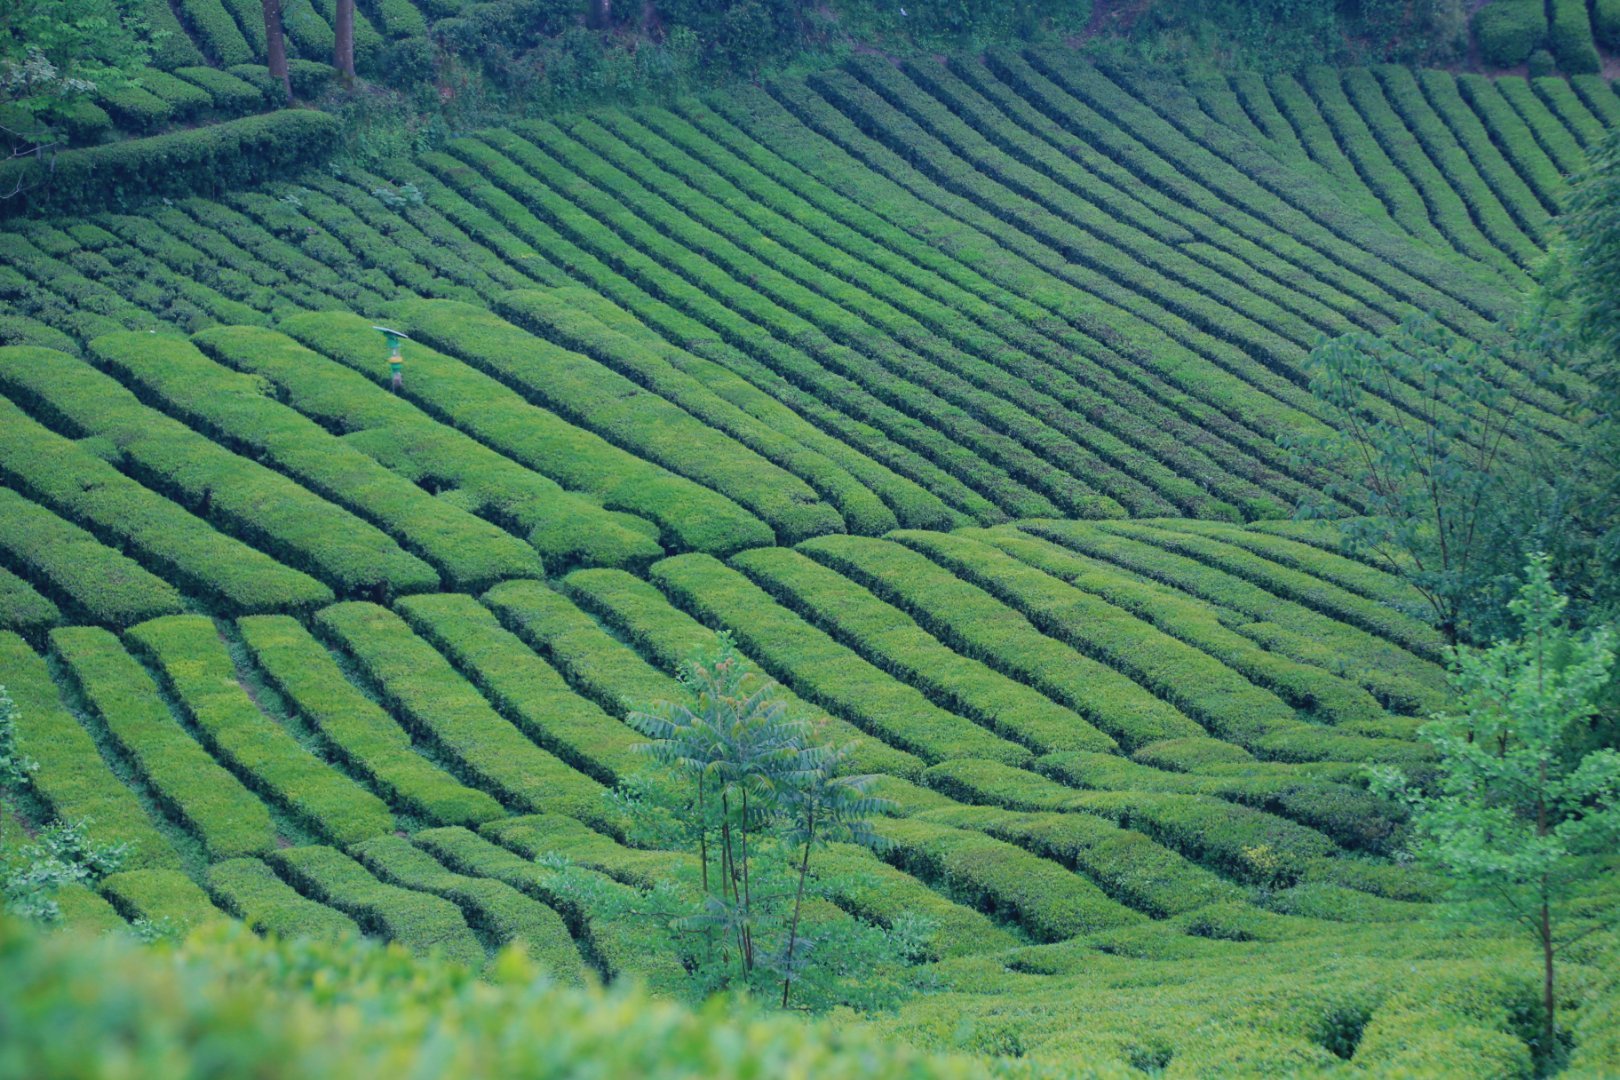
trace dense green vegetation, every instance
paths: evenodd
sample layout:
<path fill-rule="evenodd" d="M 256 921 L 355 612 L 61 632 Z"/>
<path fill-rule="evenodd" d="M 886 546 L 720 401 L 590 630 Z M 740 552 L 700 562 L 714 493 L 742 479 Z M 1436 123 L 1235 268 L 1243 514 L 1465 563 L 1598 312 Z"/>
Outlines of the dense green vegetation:
<path fill-rule="evenodd" d="M 0 19 L 9 160 L 0 171 L 0 883 L 0 1076 L 210 1074 L 1168 1075 L 1604 1076 L 1620 1069 L 1620 886 L 1611 852 L 1618 716 L 1606 626 L 1620 613 L 1618 93 L 1602 73 L 1612 5 L 1406 3 L 843 5 L 361 0 L 353 86 L 332 69 L 338 0 L 281 4 L 297 108 L 281 108 L 260 5 L 231 0 L 94 4 L 67 34 L 57 0 L 30 0 Z M 405 337 L 398 384 L 379 325 Z"/>

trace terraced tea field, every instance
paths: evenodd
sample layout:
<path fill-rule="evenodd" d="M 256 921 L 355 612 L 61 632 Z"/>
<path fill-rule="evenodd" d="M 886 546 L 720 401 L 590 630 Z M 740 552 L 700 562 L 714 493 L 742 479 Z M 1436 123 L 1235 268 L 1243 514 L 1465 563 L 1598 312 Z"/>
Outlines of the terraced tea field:
<path fill-rule="evenodd" d="M 61 898 L 70 924 L 240 919 L 269 932 L 364 933 L 474 963 L 516 938 L 564 980 L 633 976 L 666 990 L 684 978 L 681 942 L 652 922 L 602 919 L 541 855 L 558 852 L 598 877 L 600 904 L 647 891 L 687 856 L 629 847 L 604 793 L 638 766 L 628 712 L 678 694 L 674 668 L 725 628 L 800 717 L 825 717 L 898 809 L 878 824 L 886 849 L 840 848 L 823 863 L 821 920 L 926 918 L 934 928 L 924 992 L 878 1024 L 920 1044 L 1174 1075 L 1339 1068 L 1498 1076 L 1529 1069 L 1535 995 L 1513 944 L 1425 920 L 1438 883 L 1392 859 L 1402 817 L 1366 791 L 1367 763 L 1426 766 L 1414 729 L 1445 701 L 1440 636 L 1398 579 L 1338 553 L 1330 526 L 1285 520 L 1325 479 L 1289 460 L 1277 438 L 1324 430 L 1304 362 L 1321 335 L 1386 330 L 1417 309 L 1480 341 L 1512 310 L 1583 150 L 1620 121 L 1620 95 L 1598 77 L 1493 80 L 1391 67 L 1192 82 L 1052 51 L 999 52 L 946 63 L 855 62 L 844 70 L 659 108 L 607 111 L 477 133 L 376 174 L 347 166 L 223 197 L 3 225 L 0 252 L 0 681 L 19 705 L 21 748 L 41 763 L 24 819 L 87 818 L 97 839 L 135 845 L 127 870 Z M 1561 431 L 1562 388 L 1531 368 L 1489 370 L 1540 429 Z M 378 321 L 406 331 L 404 388 L 392 394 Z M 1393 414 L 1432 407 L 1398 384 L 1382 404 Z"/>

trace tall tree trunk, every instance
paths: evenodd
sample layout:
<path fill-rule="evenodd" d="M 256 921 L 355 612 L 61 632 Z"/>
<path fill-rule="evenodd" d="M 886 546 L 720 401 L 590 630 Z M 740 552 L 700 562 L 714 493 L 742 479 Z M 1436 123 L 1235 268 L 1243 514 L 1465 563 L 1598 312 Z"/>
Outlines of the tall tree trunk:
<path fill-rule="evenodd" d="M 285 42 L 282 25 L 281 0 L 262 0 L 267 46 L 267 62 L 270 75 L 282 82 L 286 104 L 292 104 L 293 96 L 287 61 Z"/>
<path fill-rule="evenodd" d="M 1544 1004 L 1544 1061 L 1551 1061 L 1555 1052 L 1556 1026 L 1555 1017 L 1555 983 L 1554 950 L 1551 932 L 1549 905 L 1544 901 L 1541 906 L 1540 914 L 1544 967 L 1544 984 L 1543 988 Z"/>
<path fill-rule="evenodd" d="M 795 900 L 786 949 L 784 980 L 781 1007 L 787 1010 L 792 979 L 792 960 L 795 949 L 797 929 L 799 925 L 811 848 L 814 837 L 815 818 L 813 807 L 808 814 L 806 837 L 798 880 Z"/>
<path fill-rule="evenodd" d="M 351 85 L 355 77 L 354 52 L 354 32 L 355 10 L 354 0 L 336 0 L 336 7 L 334 25 L 335 42 L 333 63 L 345 81 L 345 85 Z"/>

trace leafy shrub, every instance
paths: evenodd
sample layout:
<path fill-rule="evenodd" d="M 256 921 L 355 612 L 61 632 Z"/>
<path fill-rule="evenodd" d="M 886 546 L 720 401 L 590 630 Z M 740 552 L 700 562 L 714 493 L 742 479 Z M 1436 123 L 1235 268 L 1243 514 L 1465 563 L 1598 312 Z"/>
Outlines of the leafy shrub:
<path fill-rule="evenodd" d="M 1620 50 L 1620 0 L 1594 0 L 1592 14 L 1594 35 L 1599 43 L 1612 50 Z"/>
<path fill-rule="evenodd" d="M 46 936 L 9 918 L 0 921 L 0 982 L 16 991 L 0 997 L 0 1027 L 8 1032 L 7 1054 L 17 1076 L 98 1075 L 114 1060 L 133 1075 L 239 1075 L 303 1077 L 322 1080 L 387 1073 L 402 1059 L 422 1061 L 452 1052 L 457 1074 L 534 1078 L 595 1072 L 607 1076 L 814 1076 L 828 1080 L 969 1080 L 986 1074 L 1031 1076 L 1029 1069 L 924 1053 L 847 1023 L 821 1025 L 750 1013 L 723 1023 L 635 990 L 558 988 L 514 949 L 500 956 L 484 981 L 462 966 L 419 959 L 363 942 L 266 941 L 240 926 L 214 926 L 169 954 L 155 953 L 117 937 Z"/>
<path fill-rule="evenodd" d="M 1596 73 L 1603 66 L 1594 41 L 1594 28 L 1585 0 L 1551 0 L 1551 21 L 1549 44 L 1561 70 L 1570 75 Z"/>
<path fill-rule="evenodd" d="M 198 885 L 177 869 L 138 869 L 124 871 L 108 876 L 101 882 L 100 889 L 125 918 L 134 923 L 144 923 L 161 928 L 164 932 L 183 936 L 192 929 L 226 919 Z"/>
<path fill-rule="evenodd" d="M 1474 14 L 1474 30 L 1485 62 L 1492 67 L 1512 67 L 1524 62 L 1546 39 L 1548 28 L 1546 8 L 1541 0 L 1493 0 Z"/>
<path fill-rule="evenodd" d="M 1532 78 L 1549 76 L 1555 73 L 1556 67 L 1556 62 L 1551 52 L 1544 48 L 1538 48 L 1529 57 L 1527 67 L 1527 73 Z"/>
<path fill-rule="evenodd" d="M 317 616 L 318 626 L 354 661 L 412 732 L 432 745 L 471 781 L 494 792 L 510 806 L 600 817 L 601 785 L 534 744 L 495 711 L 477 690 L 457 673 L 445 659 L 392 612 L 372 604 L 348 603 L 328 607 Z"/>
<path fill-rule="evenodd" d="M 55 105 L 47 114 L 49 122 L 63 133 L 71 145 L 77 147 L 94 145 L 110 138 L 113 133 L 113 120 L 107 111 L 86 96 L 70 98 Z"/>
<path fill-rule="evenodd" d="M 203 49 L 218 65 L 223 66 L 249 62 L 254 58 L 253 50 L 245 38 L 236 21 L 219 0 L 179 0 L 178 7 Z"/>
<path fill-rule="evenodd" d="M 165 125 L 171 119 L 173 108 L 170 103 L 136 83 L 132 82 L 98 92 L 98 102 L 114 119 L 119 127 L 134 134 L 148 134 Z"/>
<path fill-rule="evenodd" d="M 138 73 L 139 85 L 168 104 L 171 120 L 178 123 L 193 119 L 202 113 L 212 108 L 213 100 L 207 92 L 188 81 L 169 73 L 158 70 L 149 70 Z"/>
<path fill-rule="evenodd" d="M 175 70 L 174 75 L 185 80 L 208 94 L 215 110 L 223 116 L 232 117 L 257 112 L 266 107 L 267 101 L 263 87 L 225 71 L 209 67 L 183 67 Z"/>

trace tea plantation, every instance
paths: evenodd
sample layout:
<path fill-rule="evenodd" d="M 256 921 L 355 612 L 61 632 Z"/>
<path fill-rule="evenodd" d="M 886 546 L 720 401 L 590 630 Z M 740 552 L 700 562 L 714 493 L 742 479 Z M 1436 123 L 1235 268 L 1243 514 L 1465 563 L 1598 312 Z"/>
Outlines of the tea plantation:
<path fill-rule="evenodd" d="M 204 195 L 173 192 L 149 161 L 133 163 L 117 198 L 83 184 L 0 222 L 0 682 L 18 705 L 17 746 L 39 765 L 12 821 L 86 820 L 96 842 L 132 845 L 119 872 L 58 895 L 66 927 L 198 927 L 236 950 L 131 977 L 181 999 L 233 964 L 413 964 L 343 944 L 356 933 L 443 960 L 490 972 L 409 1006 L 488 1012 L 483 1036 L 502 1046 L 509 941 L 554 978 L 553 1016 L 666 1008 L 567 986 L 636 981 L 655 999 L 680 987 L 691 943 L 656 921 L 605 917 L 651 896 L 687 855 L 632 846 L 607 793 L 643 766 L 629 713 L 681 695 L 676 668 L 725 629 L 798 718 L 822 718 L 894 808 L 875 823 L 881 847 L 844 846 L 820 865 L 821 920 L 931 926 L 911 997 L 873 1015 L 835 1063 L 776 1018 L 753 1028 L 760 1075 L 952 1074 L 996 1067 L 1030 1074 L 1534 1076 L 1541 982 L 1530 942 L 1434 917 L 1445 883 L 1399 859 L 1407 812 L 1368 791 L 1368 764 L 1433 767 L 1416 728 L 1447 703 L 1443 639 L 1407 583 L 1341 550 L 1332 524 L 1291 518 L 1329 479 L 1278 445 L 1331 423 L 1306 367 L 1321 337 L 1388 330 L 1419 310 L 1471 341 L 1495 336 L 1548 247 L 1569 176 L 1620 117 L 1620 94 L 1600 75 L 1498 78 L 1385 65 L 1195 78 L 1049 46 L 943 59 L 856 58 L 841 68 L 652 105 L 517 121 L 371 168 L 328 162 L 325 128 L 279 134 L 297 171 L 267 170 Z M 1620 953 L 1600 934 L 1571 949 L 1562 987 L 1570 1075 L 1620 1074 Z M 216 64 L 262 58 L 219 0 L 184 0 L 175 76 L 244 99 Z M 1486 374 L 1542 432 L 1565 430 L 1567 385 L 1533 365 L 1493 359 Z M 0 935 L 0 953 L 69 981 L 78 965 L 140 960 Z M 430 7 L 378 4 L 358 39 L 408 36 Z M 1379 404 L 1391 417 L 1452 408 L 1398 382 Z M 377 324 L 408 334 L 397 393 Z M 260 945 L 225 924 L 339 944 Z"/>

